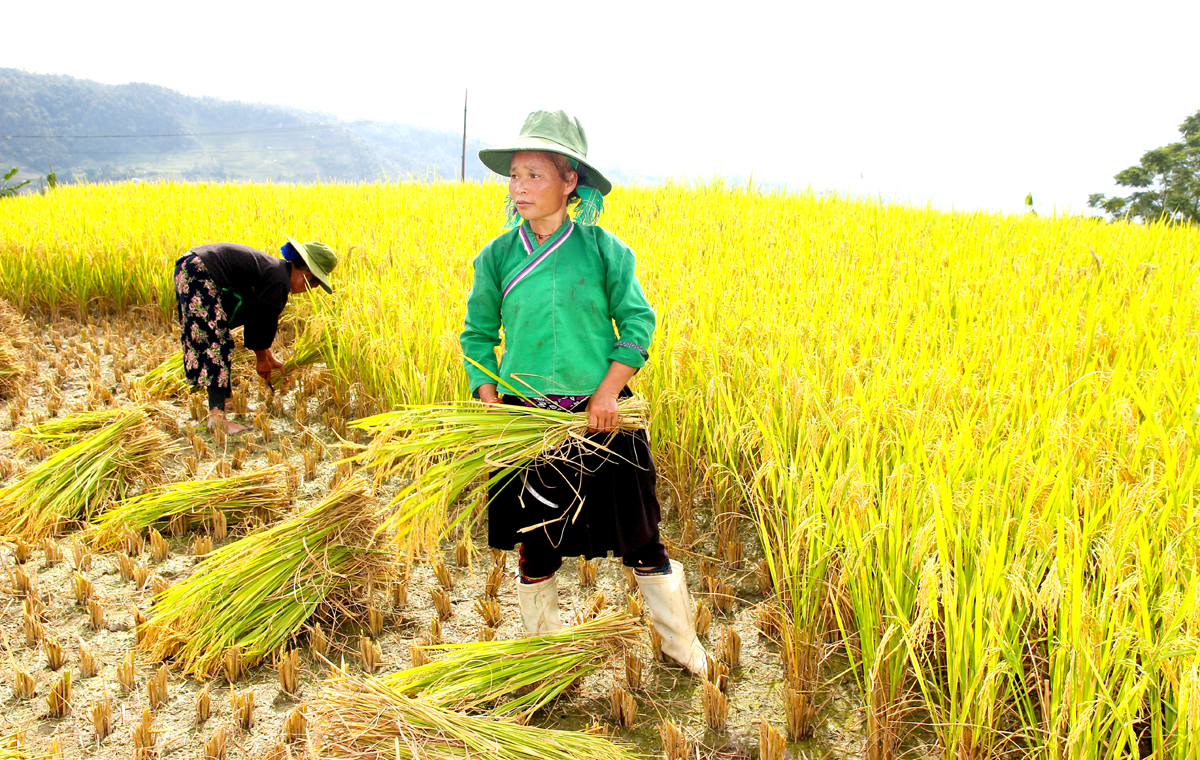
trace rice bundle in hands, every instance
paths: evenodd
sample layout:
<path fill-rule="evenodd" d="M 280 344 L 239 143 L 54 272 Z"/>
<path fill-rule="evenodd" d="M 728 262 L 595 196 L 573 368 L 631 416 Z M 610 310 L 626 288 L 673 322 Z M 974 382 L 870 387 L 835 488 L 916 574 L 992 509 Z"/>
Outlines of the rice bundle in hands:
<path fill-rule="evenodd" d="M 215 671 L 230 647 L 239 647 L 247 664 L 253 665 L 297 634 L 319 609 L 330 618 L 324 621 L 335 625 L 338 618 L 364 616 L 368 603 L 366 590 L 372 581 L 377 588 L 387 585 L 394 572 L 394 553 L 383 550 L 379 510 L 366 482 L 356 476 L 343 483 L 320 503 L 283 522 L 222 547 L 202 561 L 191 576 L 159 595 L 140 647 L 157 659 L 175 658 L 187 673 L 203 679 Z"/>
<path fill-rule="evenodd" d="M 139 495 L 118 502 L 95 518 L 89 527 L 88 534 L 97 548 L 108 549 L 117 545 L 127 529 L 137 532 L 158 524 L 164 524 L 177 515 L 187 516 L 194 523 L 209 517 L 213 510 L 221 510 L 230 524 L 241 522 L 254 513 L 273 519 L 281 515 L 291 501 L 287 484 L 288 473 L 285 464 L 269 467 L 228 477 L 166 484 Z"/>
<path fill-rule="evenodd" d="M 383 684 L 401 694 L 416 696 L 440 706 L 461 710 L 487 709 L 489 715 L 511 717 L 522 722 L 538 709 L 553 700 L 575 681 L 597 670 L 604 662 L 627 646 L 635 646 L 644 630 L 633 617 L 622 611 L 609 613 L 578 625 L 553 632 L 518 639 L 425 645 L 422 649 L 442 652 L 442 656 L 426 664 L 381 678 Z"/>
<path fill-rule="evenodd" d="M 70 521 L 90 521 L 113 501 L 124 497 L 137 486 L 161 476 L 164 457 L 176 449 L 173 440 L 152 425 L 147 415 L 140 411 L 120 417 L 106 427 L 56 453 L 26 472 L 19 480 L 0 490 L 0 535 L 32 542 L 50 535 Z"/>
<path fill-rule="evenodd" d="M 125 407 L 81 412 L 46 421 L 36 425 L 22 427 L 14 430 L 8 444 L 22 454 L 30 454 L 42 450 L 58 451 L 82 440 L 116 421 L 132 416 L 143 415 L 146 411 L 141 407 Z"/>
<path fill-rule="evenodd" d="M 543 461 L 577 457 L 580 451 L 604 451 L 603 441 L 587 437 L 588 414 L 504 404 L 486 405 L 473 400 L 402 408 L 398 410 L 354 421 L 350 426 L 374 434 L 372 442 L 353 459 L 366 467 L 375 468 L 379 481 L 399 472 L 414 479 L 399 490 L 392 502 L 399 507 L 388 519 L 388 525 L 400 540 L 415 521 L 427 515 L 442 513 L 472 484 L 488 485 L 539 459 Z M 627 431 L 647 428 L 650 408 L 643 399 L 627 398 L 619 400 L 618 430 Z M 466 509 L 446 522 L 446 531 L 467 517 Z"/>
<path fill-rule="evenodd" d="M 350 758 L 354 760 L 455 760 L 466 758 L 487 758 L 493 760 L 637 760 L 638 754 L 599 735 L 587 732 L 541 729 L 500 718 L 462 713 L 420 697 L 409 697 L 370 677 L 353 677 L 339 672 L 310 703 L 316 720 L 313 741 L 316 755 L 323 758 Z"/>

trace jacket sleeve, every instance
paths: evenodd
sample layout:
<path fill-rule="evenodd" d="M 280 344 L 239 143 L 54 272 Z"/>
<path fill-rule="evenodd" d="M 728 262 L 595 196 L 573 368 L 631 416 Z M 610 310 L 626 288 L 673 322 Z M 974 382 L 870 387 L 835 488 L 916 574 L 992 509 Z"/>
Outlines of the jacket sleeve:
<path fill-rule="evenodd" d="M 238 317 L 244 319 L 244 330 L 243 341 L 246 348 L 253 351 L 269 349 L 272 345 L 277 333 L 279 320 L 288 300 L 287 280 L 285 276 L 273 276 L 265 285 L 255 289 L 242 300 Z"/>
<path fill-rule="evenodd" d="M 494 348 L 500 345 L 501 309 L 501 295 L 498 279 L 493 268 L 488 246 L 475 257 L 473 264 L 473 284 L 468 296 L 464 328 L 460 336 L 460 343 L 464 356 L 464 367 L 469 380 L 471 395 L 477 398 L 479 386 L 496 381 L 466 359 L 473 360 L 497 376 L 500 372 Z"/>
<path fill-rule="evenodd" d="M 252 316 L 248 315 L 244 330 L 244 346 L 249 350 L 255 351 L 268 349 L 272 346 L 277 330 L 280 311 L 265 309 L 260 309 Z"/>
<path fill-rule="evenodd" d="M 635 273 L 635 257 L 631 249 L 614 237 L 609 237 L 602 247 L 605 255 L 607 272 L 607 294 L 610 312 L 617 329 L 618 336 L 608 356 L 610 361 L 616 361 L 631 367 L 642 368 L 649 358 L 649 348 L 656 325 L 656 315 L 646 298 Z"/>

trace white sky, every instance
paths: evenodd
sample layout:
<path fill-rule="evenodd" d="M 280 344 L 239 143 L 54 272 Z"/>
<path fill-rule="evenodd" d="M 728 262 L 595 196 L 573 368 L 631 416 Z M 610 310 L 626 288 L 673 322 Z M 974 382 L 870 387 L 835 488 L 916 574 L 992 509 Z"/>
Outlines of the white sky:
<path fill-rule="evenodd" d="M 469 136 L 496 143 L 514 137 L 529 110 L 560 107 L 583 120 L 595 163 L 636 174 L 704 179 L 719 174 L 883 197 L 947 208 L 1019 211 L 1029 191 L 1039 211 L 1085 211 L 1088 193 L 1112 191 L 1112 174 L 1138 161 L 1143 151 L 1178 139 L 1177 126 L 1200 106 L 1195 79 L 1200 2 L 1102 1 L 726 3 L 590 2 L 295 2 L 7 2 L 0 65 L 114 83 L 151 82 L 190 94 L 279 104 L 329 112 L 345 119 L 375 119 L 461 130 L 463 88 L 470 87 Z"/>

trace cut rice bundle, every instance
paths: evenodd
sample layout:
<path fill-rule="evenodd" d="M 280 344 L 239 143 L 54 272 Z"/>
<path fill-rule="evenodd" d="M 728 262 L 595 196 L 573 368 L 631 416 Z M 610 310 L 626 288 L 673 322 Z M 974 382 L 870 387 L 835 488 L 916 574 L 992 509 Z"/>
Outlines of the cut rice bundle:
<path fill-rule="evenodd" d="M 14 430 L 8 444 L 20 454 L 31 454 L 40 449 L 59 451 L 82 440 L 113 423 L 126 417 L 144 414 L 144 409 L 140 407 L 125 407 L 75 413 L 56 419 L 52 419 L 33 426 L 27 426 Z"/>
<path fill-rule="evenodd" d="M 442 656 L 426 664 L 386 676 L 380 681 L 398 693 L 421 698 L 441 706 L 461 710 L 475 710 L 487 707 L 488 714 L 525 721 L 533 712 L 557 697 L 574 682 L 598 669 L 609 658 L 626 647 L 636 645 L 644 628 L 631 616 L 623 611 L 609 613 L 578 625 L 549 633 L 517 639 L 426 645 L 420 649 L 443 652 Z"/>
<path fill-rule="evenodd" d="M 353 677 L 338 672 L 310 704 L 316 717 L 313 738 L 316 755 L 323 758 L 344 758 L 354 760 L 455 760 L 472 757 L 498 760 L 634 760 L 640 757 L 637 753 L 594 733 L 536 728 L 500 718 L 463 713 L 438 705 L 428 699 L 407 696 L 370 677 Z"/>
<path fill-rule="evenodd" d="M 355 421 L 350 426 L 374 434 L 372 442 L 352 460 L 374 470 L 378 481 L 397 473 L 412 476 L 412 481 L 399 489 L 392 503 L 397 506 L 387 523 L 399 541 L 418 522 L 425 518 L 444 519 L 443 533 L 471 516 L 471 510 L 462 510 L 445 521 L 447 510 L 471 484 L 484 487 L 535 461 L 570 460 L 584 451 L 605 451 L 603 442 L 587 437 L 588 418 L 587 414 L 512 405 L 486 405 L 472 401 L 408 407 Z M 648 426 L 649 406 L 643 399 L 627 398 L 619 402 L 618 431 L 643 429 Z"/>
<path fill-rule="evenodd" d="M 177 351 L 130 385 L 130 396 L 142 399 L 162 399 L 187 395 L 190 389 L 186 379 L 183 351 Z"/>
<path fill-rule="evenodd" d="M 195 522 L 208 518 L 213 510 L 221 510 L 229 524 L 242 522 L 251 515 L 258 515 L 270 520 L 278 518 L 291 502 L 287 481 L 288 469 L 285 464 L 227 477 L 166 484 L 144 493 L 116 503 L 91 522 L 87 535 L 98 549 L 110 549 L 118 544 L 127 529 L 138 533 L 152 526 L 164 524 L 177 515 L 183 515 Z"/>
<path fill-rule="evenodd" d="M 157 659 L 175 658 L 187 673 L 203 679 L 218 669 L 227 651 L 236 646 L 247 665 L 254 665 L 300 632 L 320 608 L 323 621 L 333 626 L 340 618 L 364 616 L 368 606 L 367 587 L 386 587 L 395 573 L 394 553 L 382 550 L 383 535 L 379 529 L 380 512 L 367 483 L 356 476 L 343 483 L 318 504 L 292 518 L 230 544 L 209 555 L 189 578 L 160 593 L 140 647 Z"/>
<path fill-rule="evenodd" d="M 32 543 L 52 534 L 69 522 L 93 520 L 112 500 L 123 498 L 137 486 L 156 480 L 162 474 L 164 457 L 175 450 L 175 443 L 161 431 L 154 427 L 145 412 L 121 416 L 106 427 L 56 453 L 28 471 L 16 482 L 0 490 L 0 534 L 9 539 L 19 538 Z"/>

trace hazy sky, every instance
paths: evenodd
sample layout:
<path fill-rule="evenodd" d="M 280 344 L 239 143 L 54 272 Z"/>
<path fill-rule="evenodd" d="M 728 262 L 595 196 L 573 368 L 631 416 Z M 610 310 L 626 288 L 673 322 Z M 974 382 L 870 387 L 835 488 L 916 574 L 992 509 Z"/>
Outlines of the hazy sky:
<path fill-rule="evenodd" d="M 694 179 L 724 174 L 822 190 L 836 190 L 964 209 L 1019 210 L 1030 191 L 1039 210 L 1085 210 L 1088 193 L 1112 190 L 1112 174 L 1138 161 L 1143 151 L 1178 139 L 1178 123 L 1200 108 L 1195 79 L 1200 2 L 1061 2 L 1057 0 L 990 2 L 659 3 L 655 2 L 394 3 L 136 2 L 7 2 L 0 65 L 114 83 L 150 82 L 191 94 L 279 104 L 329 112 L 345 119 L 387 120 L 460 130 L 464 87 L 470 89 L 469 136 L 496 143 L 515 136 L 526 113 L 537 108 L 562 108 L 582 118 L 596 163 L 633 173 Z"/>

